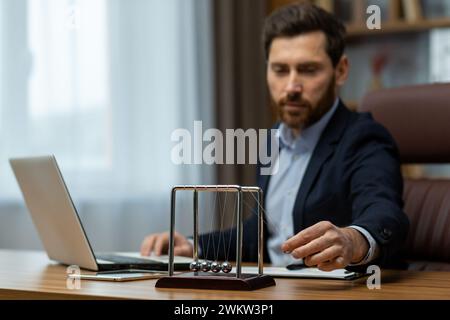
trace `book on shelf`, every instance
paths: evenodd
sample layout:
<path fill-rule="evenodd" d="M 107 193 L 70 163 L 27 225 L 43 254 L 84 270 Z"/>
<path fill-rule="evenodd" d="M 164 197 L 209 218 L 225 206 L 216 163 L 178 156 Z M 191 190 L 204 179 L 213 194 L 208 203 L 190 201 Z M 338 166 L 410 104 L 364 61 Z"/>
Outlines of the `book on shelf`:
<path fill-rule="evenodd" d="M 353 4 L 353 13 L 352 23 L 356 25 L 363 25 L 366 18 L 366 5 L 365 1 L 354 1 Z"/>
<path fill-rule="evenodd" d="M 408 22 L 413 22 L 418 21 L 423 19 L 423 13 L 420 0 L 403 0 L 402 2 L 405 19 Z"/>
<path fill-rule="evenodd" d="M 324 9 L 329 12 L 333 13 L 334 11 L 334 5 L 333 0 L 315 0 L 314 3 L 318 6 Z"/>
<path fill-rule="evenodd" d="M 450 82 L 450 43 L 448 40 L 450 36 L 450 29 L 446 28 L 442 28 L 440 29 L 435 29 L 430 31 L 429 36 L 429 52 L 430 56 L 429 60 L 430 76 L 430 82 Z"/>
<path fill-rule="evenodd" d="M 389 19 L 392 23 L 392 21 L 397 21 L 400 19 L 401 13 L 401 0 L 390 0 L 389 2 L 388 13 Z"/>

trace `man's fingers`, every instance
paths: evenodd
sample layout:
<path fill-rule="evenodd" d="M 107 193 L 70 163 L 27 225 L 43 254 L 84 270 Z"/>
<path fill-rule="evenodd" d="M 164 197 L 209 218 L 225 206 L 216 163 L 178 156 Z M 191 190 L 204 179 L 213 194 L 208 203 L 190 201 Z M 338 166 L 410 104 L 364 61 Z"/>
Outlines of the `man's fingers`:
<path fill-rule="evenodd" d="M 175 245 L 179 244 L 183 244 L 187 241 L 186 237 L 185 237 L 181 234 L 177 232 L 174 232 L 174 243 Z M 169 234 L 168 237 L 170 236 Z"/>
<path fill-rule="evenodd" d="M 149 252 L 148 247 L 149 249 L 148 241 L 149 243 L 150 236 L 149 236 L 145 238 L 144 239 L 141 244 L 140 253 L 143 257 L 144 256 L 148 255 L 148 250 Z"/>
<path fill-rule="evenodd" d="M 345 267 L 346 265 L 343 257 L 339 256 L 339 257 L 331 261 L 325 262 L 323 262 L 317 265 L 318 269 L 324 271 L 328 271 L 326 272 L 332 271 L 336 269 L 341 269 Z"/>
<path fill-rule="evenodd" d="M 322 221 L 314 225 L 303 230 L 292 237 L 285 242 L 282 246 L 283 252 L 289 253 L 293 251 L 294 249 L 304 245 L 321 236 L 328 230 L 334 228 L 334 225 L 330 222 L 326 221 Z"/>
<path fill-rule="evenodd" d="M 141 248 L 141 254 L 142 256 L 146 256 L 150 255 L 151 251 L 152 251 L 153 247 L 156 237 L 156 235 L 151 235 L 147 237 L 146 237 L 142 243 Z"/>
<path fill-rule="evenodd" d="M 328 238 L 322 236 L 318 238 L 317 238 L 306 244 L 297 248 L 292 251 L 292 256 L 297 259 L 304 258 L 308 256 L 311 256 L 326 249 L 332 245 L 333 243 L 330 242 Z"/>
<path fill-rule="evenodd" d="M 163 251 L 167 250 L 168 244 L 168 235 L 167 233 L 163 233 L 158 236 L 155 242 L 154 249 L 154 251 L 155 255 L 159 256 L 160 255 L 164 252 Z"/>
<path fill-rule="evenodd" d="M 169 241 L 169 232 L 163 232 L 165 233 L 154 234 L 146 237 L 141 245 L 141 255 L 146 256 L 150 255 L 153 251 L 155 255 L 160 255 L 168 251 Z M 181 234 L 175 232 L 174 235 L 175 245 L 174 254 L 187 256 L 191 255 L 192 250 L 191 247 L 192 247 L 185 237 Z"/>
<path fill-rule="evenodd" d="M 185 248 L 182 246 L 178 246 L 180 247 L 174 247 L 174 255 L 177 256 L 185 256 Z"/>
<path fill-rule="evenodd" d="M 339 246 L 331 246 L 322 251 L 315 254 L 304 259 L 306 265 L 309 266 L 315 266 L 325 262 L 332 261 L 336 258 L 340 256 L 342 253 L 342 248 Z"/>
<path fill-rule="evenodd" d="M 193 257 L 192 256 L 192 248 L 190 244 L 191 243 L 187 243 L 182 245 L 174 247 L 174 255 L 179 256 Z"/>

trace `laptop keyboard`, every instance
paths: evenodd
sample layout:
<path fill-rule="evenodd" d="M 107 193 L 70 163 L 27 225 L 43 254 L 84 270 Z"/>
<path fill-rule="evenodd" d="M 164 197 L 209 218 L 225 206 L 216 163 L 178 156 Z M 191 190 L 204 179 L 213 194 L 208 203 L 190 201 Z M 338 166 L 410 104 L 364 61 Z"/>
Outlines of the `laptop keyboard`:
<path fill-rule="evenodd" d="M 120 264 L 161 264 L 163 263 L 158 261 L 147 259 L 143 259 L 123 256 L 111 254 L 103 254 L 101 255 L 97 255 L 96 258 L 99 259 L 109 261 Z"/>

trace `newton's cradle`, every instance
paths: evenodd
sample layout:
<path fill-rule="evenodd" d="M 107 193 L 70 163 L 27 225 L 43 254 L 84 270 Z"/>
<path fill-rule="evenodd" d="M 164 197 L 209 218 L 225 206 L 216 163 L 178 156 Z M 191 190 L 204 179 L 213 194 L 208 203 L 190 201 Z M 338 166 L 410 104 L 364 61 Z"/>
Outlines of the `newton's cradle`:
<path fill-rule="evenodd" d="M 168 276 L 160 278 L 156 283 L 156 287 L 161 288 L 185 288 L 204 289 L 227 290 L 253 290 L 275 285 L 275 281 L 272 277 L 263 274 L 263 222 L 262 205 L 263 197 L 261 188 L 235 185 L 181 185 L 172 188 L 171 197 L 170 235 L 169 244 L 169 269 Z M 198 230 L 198 192 L 232 192 L 237 194 L 236 207 L 237 222 L 236 243 L 236 266 L 234 274 L 232 271 L 232 264 L 226 261 L 222 263 L 215 261 L 199 261 L 198 248 L 199 233 Z M 174 241 L 176 209 L 176 195 L 177 191 L 193 191 L 193 220 L 194 224 L 193 241 L 193 261 L 190 266 L 191 272 L 178 274 L 174 274 Z M 243 224 L 243 193 L 256 193 L 258 224 L 258 274 L 242 274 L 242 267 Z"/>

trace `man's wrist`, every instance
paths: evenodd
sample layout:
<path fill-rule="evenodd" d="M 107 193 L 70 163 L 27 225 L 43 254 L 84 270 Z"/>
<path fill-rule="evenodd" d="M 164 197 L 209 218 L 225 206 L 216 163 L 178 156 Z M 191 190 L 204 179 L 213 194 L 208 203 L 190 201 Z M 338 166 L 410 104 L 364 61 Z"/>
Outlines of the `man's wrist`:
<path fill-rule="evenodd" d="M 356 229 L 347 227 L 343 229 L 349 236 L 351 240 L 352 244 L 352 256 L 351 263 L 353 264 L 361 262 L 367 255 L 368 252 L 370 248 L 370 245 L 365 237 L 357 230 Z"/>

